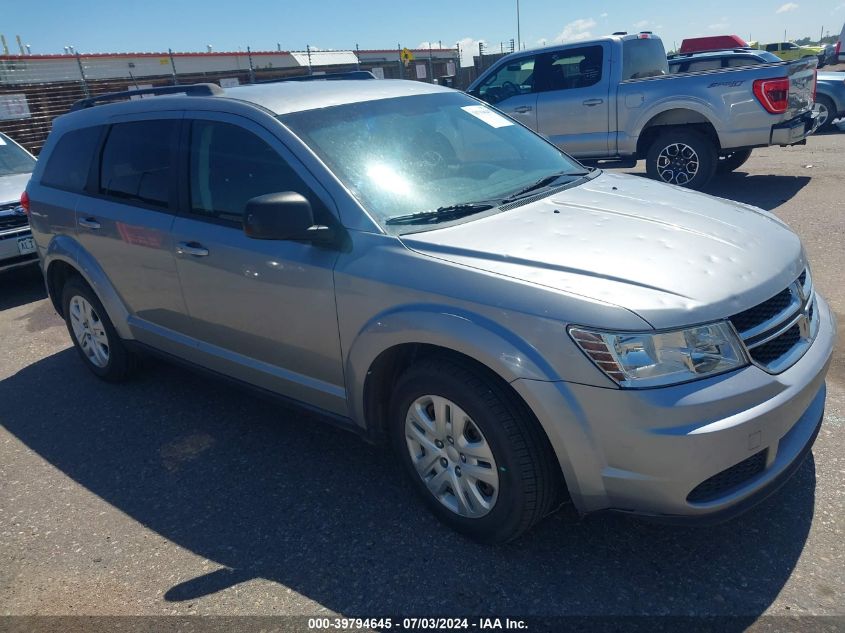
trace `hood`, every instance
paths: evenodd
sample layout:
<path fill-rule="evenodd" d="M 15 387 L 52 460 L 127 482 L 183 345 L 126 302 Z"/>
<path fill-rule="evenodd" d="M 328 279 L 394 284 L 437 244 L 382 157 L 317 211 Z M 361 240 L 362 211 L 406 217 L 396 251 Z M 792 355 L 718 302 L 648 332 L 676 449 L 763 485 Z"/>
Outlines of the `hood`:
<path fill-rule="evenodd" d="M 764 301 L 785 288 L 805 267 L 800 239 L 771 213 L 749 206 L 634 176 L 605 173 L 586 183 L 521 207 L 448 227 L 400 237 L 408 248 L 432 257 L 630 309 L 657 328 L 678 326 L 724 318 Z"/>
<path fill-rule="evenodd" d="M 0 205 L 19 201 L 24 191 L 31 176 L 31 173 L 16 174 L 0 176 Z"/>

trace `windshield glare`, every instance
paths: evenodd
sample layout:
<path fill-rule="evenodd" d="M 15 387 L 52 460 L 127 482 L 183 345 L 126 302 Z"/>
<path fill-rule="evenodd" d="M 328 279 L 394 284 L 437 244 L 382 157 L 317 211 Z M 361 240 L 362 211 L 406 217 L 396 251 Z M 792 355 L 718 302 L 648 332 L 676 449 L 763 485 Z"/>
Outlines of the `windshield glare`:
<path fill-rule="evenodd" d="M 312 148 L 382 226 L 388 219 L 460 204 L 501 199 L 530 185 L 539 179 L 557 173 L 583 174 L 583 167 L 534 133 L 461 93 L 452 92 L 379 100 L 287 114 L 278 118 Z"/>
<path fill-rule="evenodd" d="M 33 171 L 35 164 L 35 160 L 28 154 L 18 146 L 9 141 L 6 137 L 0 134 L 0 176 L 29 173 Z"/>

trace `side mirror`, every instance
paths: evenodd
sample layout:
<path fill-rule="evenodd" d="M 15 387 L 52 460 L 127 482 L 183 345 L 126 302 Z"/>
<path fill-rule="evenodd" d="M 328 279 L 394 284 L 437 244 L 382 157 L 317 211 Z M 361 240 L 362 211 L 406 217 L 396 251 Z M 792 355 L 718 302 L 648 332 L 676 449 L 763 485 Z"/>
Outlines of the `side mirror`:
<path fill-rule="evenodd" d="M 335 236 L 334 230 L 327 226 L 315 225 L 312 208 L 308 200 L 297 192 L 280 192 L 255 197 L 247 202 L 244 219 L 244 233 L 252 239 L 324 242 L 333 241 Z"/>

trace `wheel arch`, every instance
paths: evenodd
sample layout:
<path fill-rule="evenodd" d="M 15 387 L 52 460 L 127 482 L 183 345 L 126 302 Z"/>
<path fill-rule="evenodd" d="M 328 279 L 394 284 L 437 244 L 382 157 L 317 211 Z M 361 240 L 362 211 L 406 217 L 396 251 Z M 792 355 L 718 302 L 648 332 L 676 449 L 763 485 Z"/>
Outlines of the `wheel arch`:
<path fill-rule="evenodd" d="M 129 312 L 105 273 L 93 257 L 72 237 L 62 234 L 52 239 L 45 254 L 43 267 L 48 291 L 52 303 L 57 312 L 64 317 L 61 297 L 63 285 L 72 275 L 78 275 L 86 282 L 102 303 L 110 320 L 121 339 L 133 339 L 128 323 Z"/>
<path fill-rule="evenodd" d="M 705 114 L 693 109 L 682 107 L 665 110 L 651 116 L 642 128 L 638 136 L 636 149 L 638 158 L 644 158 L 653 142 L 662 132 L 671 127 L 679 127 L 685 130 L 693 130 L 702 133 L 714 143 L 717 151 L 721 151 L 721 144 L 716 126 Z"/>

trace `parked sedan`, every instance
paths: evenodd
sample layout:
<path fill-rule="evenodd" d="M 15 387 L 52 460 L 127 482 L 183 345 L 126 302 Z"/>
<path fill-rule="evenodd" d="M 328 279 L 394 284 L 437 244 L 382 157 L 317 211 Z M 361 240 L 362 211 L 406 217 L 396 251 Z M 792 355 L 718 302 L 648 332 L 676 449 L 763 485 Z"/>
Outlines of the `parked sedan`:
<path fill-rule="evenodd" d="M 30 228 L 20 200 L 37 160 L 28 152 L 4 134 L 0 133 L 0 271 L 35 263 L 37 258 Z"/>
<path fill-rule="evenodd" d="M 703 71 L 759 64 L 780 63 L 782 60 L 772 53 L 751 48 L 740 48 L 706 52 L 675 55 L 669 58 L 670 73 L 682 73 Z M 819 72 L 817 76 L 816 108 L 819 112 L 817 132 L 829 129 L 836 118 L 845 116 L 845 72 Z M 750 150 L 742 154 L 747 160 Z M 727 160 L 739 160 L 739 158 L 729 156 Z M 742 160 L 733 169 L 746 161 Z"/>

